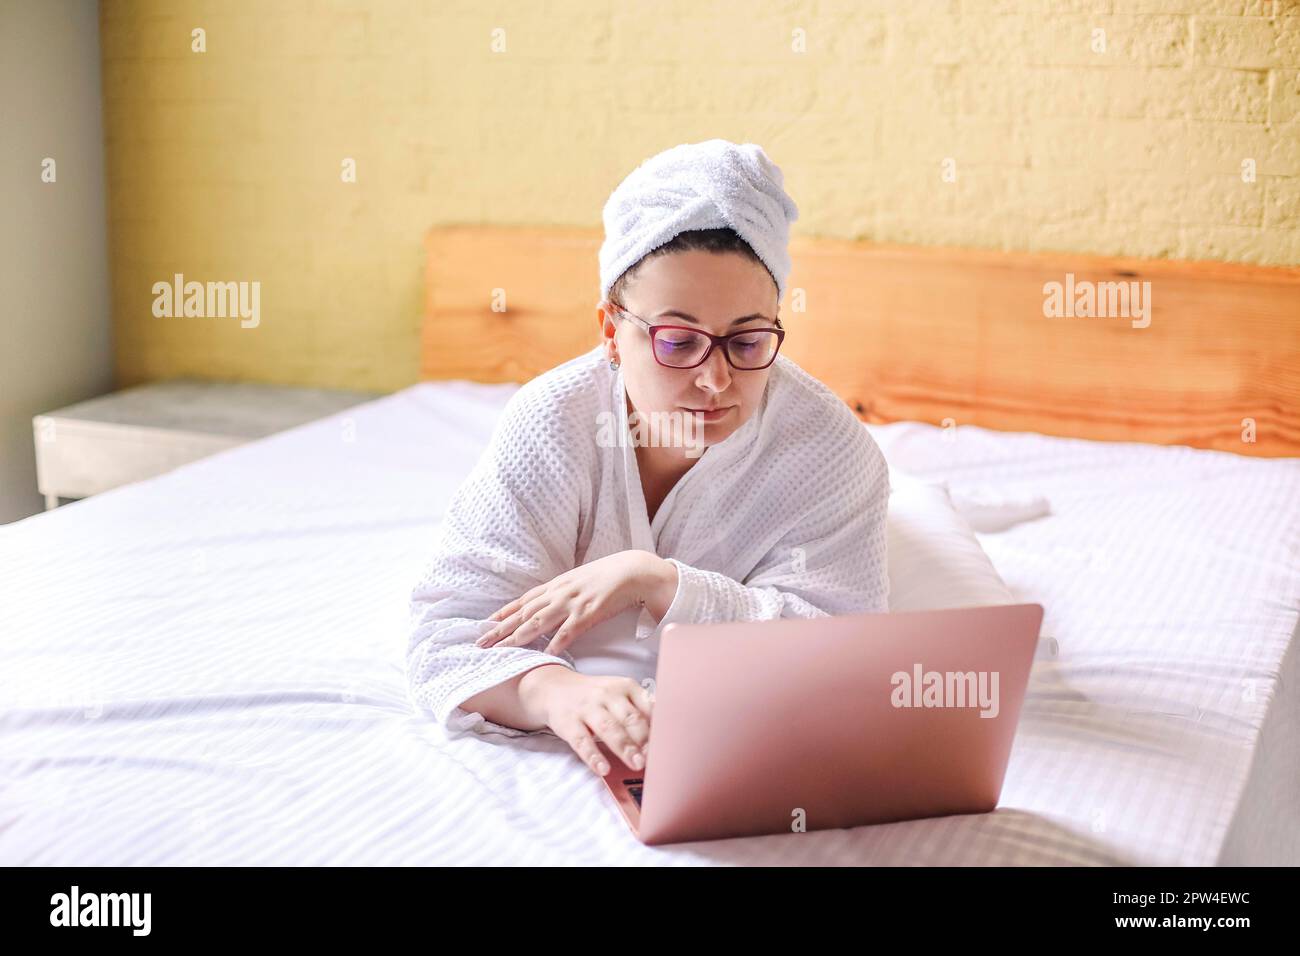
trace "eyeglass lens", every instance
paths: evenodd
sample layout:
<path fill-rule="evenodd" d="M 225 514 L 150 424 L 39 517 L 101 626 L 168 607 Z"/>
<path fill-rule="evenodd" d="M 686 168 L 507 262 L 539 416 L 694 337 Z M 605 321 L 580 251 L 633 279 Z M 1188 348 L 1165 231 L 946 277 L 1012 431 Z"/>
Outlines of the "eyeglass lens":
<path fill-rule="evenodd" d="M 664 330 L 657 335 L 655 341 L 656 356 L 663 364 L 678 367 L 690 367 L 699 364 L 711 341 L 702 334 L 688 330 Z M 758 330 L 729 339 L 727 345 L 732 364 L 738 369 L 757 369 L 767 365 L 777 349 L 779 338 L 776 333 L 768 330 Z"/>

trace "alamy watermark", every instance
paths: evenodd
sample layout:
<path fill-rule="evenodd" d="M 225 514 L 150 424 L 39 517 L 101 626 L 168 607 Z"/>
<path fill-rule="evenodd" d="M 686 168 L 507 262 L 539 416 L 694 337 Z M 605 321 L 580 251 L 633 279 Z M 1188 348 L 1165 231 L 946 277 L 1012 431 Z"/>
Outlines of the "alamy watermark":
<path fill-rule="evenodd" d="M 131 927 L 134 936 L 148 936 L 151 930 L 151 896 L 150 892 L 120 893 L 91 893 L 81 894 L 77 885 L 72 885 L 69 893 L 56 893 L 51 898 L 50 925 L 58 927 Z"/>
<path fill-rule="evenodd" d="M 155 282 L 152 287 L 154 298 L 152 312 L 155 317 L 188 317 L 241 318 L 241 328 L 256 328 L 260 322 L 260 281 L 212 282 L 184 281 L 183 274 L 176 273 L 171 283 L 163 281 Z"/>
<path fill-rule="evenodd" d="M 1132 328 L 1147 328 L 1151 320 L 1151 281 L 1094 282 L 1089 280 L 1076 280 L 1073 273 L 1066 273 L 1064 282 L 1051 281 L 1044 284 L 1042 291 L 1044 296 L 1043 315 L 1050 318 L 1071 317 L 1130 317 Z"/>
<path fill-rule="evenodd" d="M 653 412 L 646 414 L 634 411 L 627 416 L 625 428 L 617 413 L 602 410 L 597 416 L 597 444 L 603 448 L 624 447 L 630 442 L 633 446 L 684 447 L 687 457 L 699 457 L 706 448 L 703 439 L 705 422 L 702 416 L 687 412 Z"/>
<path fill-rule="evenodd" d="M 912 707 L 979 708 L 981 718 L 995 718 L 1000 710 L 999 697 L 999 671 L 993 671 L 924 671 L 921 662 L 913 665 L 912 672 L 896 671 L 891 677 L 891 704 L 896 708 Z"/>

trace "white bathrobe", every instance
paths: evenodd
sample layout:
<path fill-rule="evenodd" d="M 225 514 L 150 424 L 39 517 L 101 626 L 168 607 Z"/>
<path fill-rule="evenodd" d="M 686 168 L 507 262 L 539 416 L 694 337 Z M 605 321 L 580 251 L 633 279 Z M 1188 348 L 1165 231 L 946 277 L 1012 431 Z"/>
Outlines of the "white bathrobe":
<path fill-rule="evenodd" d="M 466 699 L 542 663 L 561 663 L 582 673 L 629 676 L 643 683 L 654 677 L 661 629 L 671 622 L 708 623 L 887 611 L 886 519 L 890 485 L 886 459 L 865 427 L 833 392 L 785 356 L 778 354 L 758 408 L 739 429 L 706 450 L 669 492 L 650 523 L 628 421 L 623 378 L 598 346 L 524 384 L 510 397 L 484 454 L 451 500 L 426 571 L 413 590 L 406 670 L 411 701 L 451 733 L 468 730 L 523 735 L 458 706 Z M 543 651 L 558 625 L 525 647 L 475 647 L 473 642 L 495 624 L 486 618 L 522 594 L 580 565 L 629 549 L 646 549 L 672 561 L 678 572 L 678 588 L 665 616 L 657 625 L 648 609 L 631 608 L 584 632 L 559 656 Z"/>

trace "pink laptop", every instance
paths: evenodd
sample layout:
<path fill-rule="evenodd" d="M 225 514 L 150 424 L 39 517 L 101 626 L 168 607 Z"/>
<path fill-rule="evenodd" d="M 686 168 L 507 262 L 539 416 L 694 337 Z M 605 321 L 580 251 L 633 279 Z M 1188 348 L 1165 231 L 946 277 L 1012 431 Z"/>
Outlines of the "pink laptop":
<path fill-rule="evenodd" d="M 997 806 L 1044 613 L 1041 604 L 1017 605 L 699 625 L 670 624 L 662 631 L 646 767 L 634 772 L 602 743 L 600 747 L 612 767 L 604 779 L 632 831 L 646 845 L 856 826 L 925 817 L 990 811 Z"/>

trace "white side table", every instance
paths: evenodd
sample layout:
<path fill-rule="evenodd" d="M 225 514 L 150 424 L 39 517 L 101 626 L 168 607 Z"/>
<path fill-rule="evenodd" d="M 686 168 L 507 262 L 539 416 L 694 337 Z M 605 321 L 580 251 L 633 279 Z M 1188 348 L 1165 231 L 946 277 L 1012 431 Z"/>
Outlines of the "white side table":
<path fill-rule="evenodd" d="M 377 393 L 246 383 L 207 382 L 181 379 L 134 387 L 62 408 L 33 418 L 38 486 L 46 501 L 46 510 L 57 507 L 60 498 L 82 498 L 135 481 L 146 479 L 206 456 L 325 416 L 381 396 Z"/>

